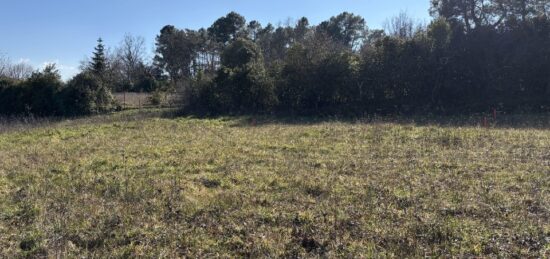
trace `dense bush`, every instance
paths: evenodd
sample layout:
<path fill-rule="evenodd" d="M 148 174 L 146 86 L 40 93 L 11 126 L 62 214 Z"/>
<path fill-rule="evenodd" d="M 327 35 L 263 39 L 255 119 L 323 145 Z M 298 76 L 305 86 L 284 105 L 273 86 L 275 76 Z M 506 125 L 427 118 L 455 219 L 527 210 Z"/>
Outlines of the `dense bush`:
<path fill-rule="evenodd" d="M 0 77 L 0 115 L 12 115 L 23 114 L 25 111 L 25 104 L 23 103 L 23 99 L 24 89 L 18 81 L 12 79 Z"/>
<path fill-rule="evenodd" d="M 380 31 L 367 31 L 362 18 L 346 12 L 316 26 L 310 26 L 304 17 L 294 26 L 274 28 L 270 24 L 264 29 L 255 21 L 235 31 L 235 27 L 243 23 L 233 24 L 231 34 L 242 36 L 233 39 L 229 36 L 221 43 L 220 66 L 214 71 L 189 71 L 192 82 L 188 101 L 190 110 L 211 113 L 259 113 L 274 112 L 288 114 L 328 115 L 333 114 L 363 115 L 367 114 L 467 114 L 485 112 L 495 109 L 505 112 L 542 112 L 550 110 L 550 79 L 548 75 L 550 64 L 550 19 L 543 14 L 525 16 L 520 19 L 511 14 L 500 23 L 472 25 L 465 25 L 460 13 L 447 14 L 447 8 L 440 12 L 434 11 L 436 17 L 428 26 L 415 28 L 410 21 L 397 20 L 389 36 Z M 207 55 L 216 56 L 218 49 L 199 48 Z M 405 15 L 395 19 L 407 19 Z M 263 61 L 262 54 L 269 56 Z M 204 46 L 198 41 L 197 46 Z"/>
<path fill-rule="evenodd" d="M 282 102 L 278 110 L 282 112 L 296 114 L 329 114 L 341 111 L 349 111 L 353 106 L 358 94 L 358 88 L 356 87 L 359 64 L 359 58 L 352 53 L 346 50 L 316 48 L 298 44 L 289 49 L 280 75 L 282 79 L 277 86 L 278 99 Z"/>
<path fill-rule="evenodd" d="M 63 102 L 59 95 L 60 91 L 62 90 L 63 84 L 57 71 L 54 66 L 48 66 L 42 71 L 34 72 L 28 79 L 19 82 L 5 78 L 0 80 L 0 115 L 23 115 L 32 114 L 38 116 L 56 116 L 61 114 Z"/>
<path fill-rule="evenodd" d="M 84 72 L 76 76 L 70 81 L 68 83 L 62 94 L 62 98 L 64 101 L 64 114 L 69 115 L 83 115 L 107 112 L 113 108 L 114 100 L 109 90 L 98 77 L 91 73 Z"/>
<path fill-rule="evenodd" d="M 209 113 L 231 112 L 238 113 L 253 111 L 269 111 L 276 105 L 277 101 L 274 90 L 274 86 L 264 66 L 262 55 L 258 47 L 251 41 L 244 39 L 238 39 L 228 46 L 222 54 L 221 62 L 221 66 L 212 82 L 205 84 L 199 80 L 200 93 L 197 93 L 202 102 L 195 104 L 206 106 Z M 196 107 L 203 110 L 205 110 L 204 107 Z"/>
<path fill-rule="evenodd" d="M 30 78 L 23 82 L 22 85 L 24 92 L 22 101 L 26 107 L 26 112 L 38 116 L 50 116 L 52 115 L 57 116 L 62 114 L 63 101 L 59 94 L 64 85 L 58 72 L 53 65 L 51 65 L 46 67 L 43 71 L 33 73 Z"/>
<path fill-rule="evenodd" d="M 25 115 L 44 116 L 74 116 L 85 115 L 110 111 L 113 107 L 114 101 L 110 92 L 96 76 L 87 72 L 82 73 L 76 76 L 69 82 L 65 84 L 61 81 L 59 73 L 54 66 L 48 66 L 42 71 L 34 72 L 31 77 L 23 81 L 17 81 L 5 78 L 0 78 L 0 115 L 9 116 Z"/>

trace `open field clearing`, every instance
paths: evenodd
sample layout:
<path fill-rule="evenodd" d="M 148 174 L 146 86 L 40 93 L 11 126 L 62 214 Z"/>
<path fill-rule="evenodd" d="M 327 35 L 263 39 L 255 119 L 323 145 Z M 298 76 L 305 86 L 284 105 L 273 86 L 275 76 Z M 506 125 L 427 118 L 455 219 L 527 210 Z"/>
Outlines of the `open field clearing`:
<path fill-rule="evenodd" d="M 154 104 L 152 101 L 154 94 L 152 93 L 142 93 L 128 92 L 126 93 L 114 93 L 113 96 L 120 106 L 126 109 L 150 108 L 153 107 L 176 107 L 181 106 L 180 97 L 181 99 L 181 94 L 175 93 L 161 93 L 158 97 L 158 104 Z"/>
<path fill-rule="evenodd" d="M 521 127 L 484 128 L 472 126 L 455 127 L 413 123 L 320 121 L 316 122 L 286 122 L 264 119 L 234 118 L 201 119 L 165 117 L 133 111 L 81 120 L 52 122 L 26 129 L 20 127 L 0 132 L 0 257 L 77 257 L 92 258 L 115 257 L 370 257 L 376 256 L 407 257 L 441 256 L 446 257 L 495 256 L 550 257 L 550 130 L 539 127 Z M 548 125 L 548 116 L 541 116 L 534 125 Z"/>

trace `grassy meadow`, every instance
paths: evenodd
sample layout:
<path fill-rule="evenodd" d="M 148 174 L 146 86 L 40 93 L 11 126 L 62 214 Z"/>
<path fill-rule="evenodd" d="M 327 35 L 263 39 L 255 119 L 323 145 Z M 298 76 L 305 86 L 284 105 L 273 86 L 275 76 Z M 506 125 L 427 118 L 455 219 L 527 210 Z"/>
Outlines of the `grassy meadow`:
<path fill-rule="evenodd" d="M 34 257 L 130 258 L 225 257 L 483 257 L 550 257 L 550 139 L 549 116 L 533 117 L 528 124 L 498 125 L 484 128 L 472 123 L 448 123 L 410 122 L 387 119 L 372 119 L 363 121 L 313 120 L 281 120 L 242 117 L 200 118 L 164 116 L 160 110 L 125 112 L 83 119 L 50 121 L 27 127 L 6 120 L 0 127 L 0 176 L 0 258 Z"/>

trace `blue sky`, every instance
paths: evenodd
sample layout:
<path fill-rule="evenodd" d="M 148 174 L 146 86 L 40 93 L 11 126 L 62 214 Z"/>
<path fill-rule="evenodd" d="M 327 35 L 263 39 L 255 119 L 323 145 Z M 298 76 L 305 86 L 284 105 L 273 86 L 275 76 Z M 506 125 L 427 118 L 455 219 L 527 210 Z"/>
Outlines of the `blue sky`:
<path fill-rule="evenodd" d="M 344 11 L 349 11 L 364 17 L 370 28 L 381 28 L 386 19 L 397 14 L 401 11 L 407 11 L 411 16 L 423 21 L 429 21 L 429 0 L 278 0 L 274 1 L 260 0 L 197 0 L 193 1 L 183 0 L 2 0 L 2 9 L 0 13 L 0 52 L 17 61 L 23 60 L 38 68 L 49 61 L 57 63 L 65 79 L 77 73 L 80 60 L 90 55 L 98 37 L 102 37 L 108 47 L 115 47 L 126 33 L 145 37 L 148 49 L 152 52 L 154 48 L 154 39 L 163 25 L 172 24 L 179 28 L 188 28 L 195 29 L 211 25 L 215 20 L 231 11 L 235 11 L 246 17 L 247 21 L 258 20 L 264 25 L 269 22 L 276 24 L 305 16 L 309 18 L 312 24 L 316 24 Z"/>

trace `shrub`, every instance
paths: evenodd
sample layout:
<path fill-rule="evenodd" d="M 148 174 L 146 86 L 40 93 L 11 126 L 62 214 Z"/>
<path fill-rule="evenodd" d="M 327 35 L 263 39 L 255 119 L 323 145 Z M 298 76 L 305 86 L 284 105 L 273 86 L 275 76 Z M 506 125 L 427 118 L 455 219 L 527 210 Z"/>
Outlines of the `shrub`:
<path fill-rule="evenodd" d="M 213 90 L 219 94 L 216 97 L 216 104 L 219 105 L 219 110 L 238 112 L 251 112 L 253 113 L 270 111 L 277 103 L 277 99 L 275 95 L 274 85 L 265 68 L 260 50 L 253 42 L 245 39 L 239 39 L 229 45 L 222 55 L 222 66 L 214 80 Z"/>
<path fill-rule="evenodd" d="M 54 65 L 51 65 L 46 67 L 43 71 L 33 73 L 30 78 L 23 83 L 24 90 L 23 101 L 27 107 L 27 112 L 34 115 L 43 116 L 62 115 L 61 110 L 62 100 L 58 98 L 58 94 L 62 89 L 63 83 L 59 74 Z"/>
<path fill-rule="evenodd" d="M 359 68 L 359 58 L 354 54 L 344 49 L 316 48 L 299 44 L 290 48 L 281 72 L 282 82 L 278 84 L 277 91 L 281 105 L 280 110 L 286 112 L 302 114 L 324 114 L 345 113 L 349 107 L 353 105 L 359 94 L 357 76 Z"/>
<path fill-rule="evenodd" d="M 149 98 L 149 102 L 153 105 L 157 106 L 161 105 L 163 97 L 163 93 L 159 90 L 155 90 Z"/>
<path fill-rule="evenodd" d="M 99 113 L 111 111 L 114 107 L 114 100 L 110 92 L 100 79 L 91 73 L 87 72 L 84 72 L 74 77 L 67 85 L 63 92 L 64 106 L 64 113 L 67 115 L 83 115 Z"/>
<path fill-rule="evenodd" d="M 6 78 L 0 78 L 0 115 L 16 115 L 21 114 L 25 112 L 25 105 L 22 101 L 24 89 L 18 81 Z"/>

